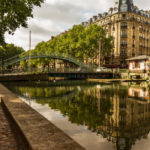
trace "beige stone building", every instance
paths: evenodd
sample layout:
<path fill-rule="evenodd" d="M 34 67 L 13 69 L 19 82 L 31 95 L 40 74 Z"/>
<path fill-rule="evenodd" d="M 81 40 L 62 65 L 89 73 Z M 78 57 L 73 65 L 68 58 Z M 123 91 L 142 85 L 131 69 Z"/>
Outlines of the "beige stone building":
<path fill-rule="evenodd" d="M 88 22 L 83 22 L 82 24 L 86 26 L 90 24 L 96 23 L 97 24 L 103 27 L 106 31 L 108 35 L 112 35 L 114 38 L 114 49 L 112 54 L 109 59 L 110 61 L 111 59 L 111 64 L 126 64 L 126 59 L 132 57 L 142 55 L 150 55 L 150 11 L 146 11 L 140 10 L 135 5 L 134 7 L 133 0 L 115 0 L 115 5 L 114 7 L 109 9 L 109 11 L 102 14 L 98 14 L 98 16 L 94 16 L 90 18 Z"/>

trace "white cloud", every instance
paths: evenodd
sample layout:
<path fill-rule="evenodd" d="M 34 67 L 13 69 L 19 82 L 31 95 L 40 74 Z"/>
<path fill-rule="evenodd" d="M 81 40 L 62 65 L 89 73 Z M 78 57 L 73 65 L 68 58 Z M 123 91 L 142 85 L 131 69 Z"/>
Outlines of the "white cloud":
<path fill-rule="evenodd" d="M 114 5 L 114 0 L 78 0 L 74 1 L 68 0 L 46 0 L 46 1 L 42 6 L 41 8 L 38 7 L 34 8 L 34 18 L 30 19 L 29 20 L 29 29 L 25 29 L 21 28 L 16 31 L 14 36 L 13 36 L 6 34 L 6 41 L 9 43 L 13 43 L 26 49 L 28 49 L 29 30 L 33 31 L 32 32 L 32 49 L 38 42 L 45 41 L 46 41 L 50 39 L 52 35 L 56 35 L 71 27 L 72 25 L 81 23 L 82 21 L 86 21 L 92 16 L 106 11 L 111 7 Z M 134 0 L 135 5 L 139 6 L 139 8 L 144 9 L 149 9 L 148 1 L 144 0 Z"/>

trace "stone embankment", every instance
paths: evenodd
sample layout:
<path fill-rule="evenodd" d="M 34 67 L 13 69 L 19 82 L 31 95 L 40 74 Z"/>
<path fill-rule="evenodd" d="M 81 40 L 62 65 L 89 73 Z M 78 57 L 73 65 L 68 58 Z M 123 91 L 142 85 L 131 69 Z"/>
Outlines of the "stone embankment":
<path fill-rule="evenodd" d="M 21 146 L 19 150 L 84 150 L 84 148 L 82 147 L 71 138 L 53 124 L 34 110 L 20 99 L 14 94 L 1 84 L 0 85 L 0 94 L 2 106 L 5 111 L 5 112 L 13 124 L 16 135 L 17 140 L 19 144 Z M 15 142 L 14 143 L 14 145 L 18 145 Z M 2 150 L 4 148 L 0 148 Z"/>

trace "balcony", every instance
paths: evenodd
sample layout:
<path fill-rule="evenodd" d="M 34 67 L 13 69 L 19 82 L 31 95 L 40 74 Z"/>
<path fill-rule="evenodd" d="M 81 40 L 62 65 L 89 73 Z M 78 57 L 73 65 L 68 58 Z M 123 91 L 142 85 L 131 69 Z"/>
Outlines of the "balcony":
<path fill-rule="evenodd" d="M 127 29 L 127 25 L 121 25 L 121 29 Z"/>
<path fill-rule="evenodd" d="M 127 53 L 125 53 L 121 52 L 120 55 L 120 57 L 125 58 L 127 57 Z"/>
<path fill-rule="evenodd" d="M 121 35 L 121 38 L 127 38 L 127 35 Z"/>
<path fill-rule="evenodd" d="M 127 44 L 121 44 L 121 47 L 127 47 Z"/>

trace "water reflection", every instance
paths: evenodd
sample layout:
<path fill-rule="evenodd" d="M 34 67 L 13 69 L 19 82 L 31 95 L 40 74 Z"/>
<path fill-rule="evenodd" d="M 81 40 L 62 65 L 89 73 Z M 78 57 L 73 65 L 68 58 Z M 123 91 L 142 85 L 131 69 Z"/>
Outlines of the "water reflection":
<path fill-rule="evenodd" d="M 110 142 L 112 142 L 114 150 L 126 150 L 137 149 L 135 145 L 138 140 L 145 139 L 149 139 L 148 135 L 150 130 L 150 92 L 148 84 L 144 83 L 138 84 L 131 84 L 126 83 L 122 84 L 95 85 L 70 85 L 54 86 L 40 86 L 36 84 L 30 86 L 23 84 L 18 85 L 12 84 L 7 84 L 7 87 L 16 93 L 24 97 L 30 97 L 31 99 L 35 99 L 37 103 L 44 105 L 48 104 L 50 108 L 55 110 L 59 110 L 63 116 L 67 116 L 69 121 L 78 125 L 83 125 L 93 132 L 98 133 L 96 134 L 101 135 Z M 143 147 L 142 146 L 143 150 L 147 147 Z"/>

